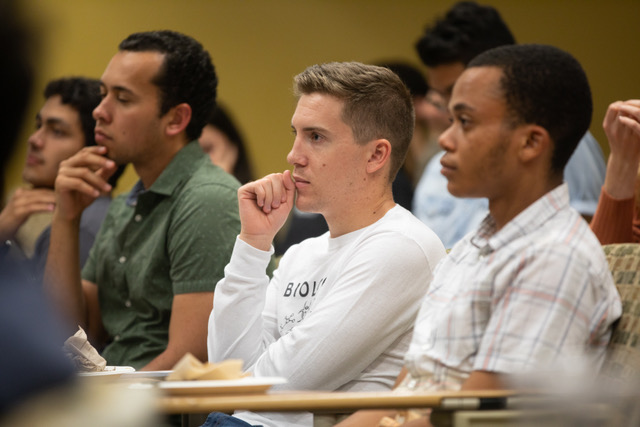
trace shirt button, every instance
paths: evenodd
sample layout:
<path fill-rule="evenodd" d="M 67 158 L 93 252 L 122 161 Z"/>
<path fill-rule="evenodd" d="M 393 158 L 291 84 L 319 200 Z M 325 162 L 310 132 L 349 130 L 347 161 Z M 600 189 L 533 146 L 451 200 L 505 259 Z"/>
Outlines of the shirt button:
<path fill-rule="evenodd" d="M 132 305 L 130 300 L 126 300 L 124 304 L 126 308 L 130 308 L 131 306 Z"/>
<path fill-rule="evenodd" d="M 126 258 L 125 256 L 121 256 L 119 259 L 119 262 L 122 264 L 126 262 Z"/>
<path fill-rule="evenodd" d="M 142 219 L 142 215 L 138 214 L 136 214 L 134 218 L 135 222 L 140 222 Z"/>
<path fill-rule="evenodd" d="M 114 341 L 118 341 L 120 340 L 120 336 L 118 335 L 117 334 L 114 338 Z"/>

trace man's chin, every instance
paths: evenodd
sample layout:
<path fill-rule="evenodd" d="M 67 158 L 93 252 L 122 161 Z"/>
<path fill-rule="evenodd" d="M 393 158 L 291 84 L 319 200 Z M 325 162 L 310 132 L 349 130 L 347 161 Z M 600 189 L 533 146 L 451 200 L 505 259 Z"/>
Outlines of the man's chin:
<path fill-rule="evenodd" d="M 49 180 L 43 179 L 35 174 L 28 170 L 24 170 L 22 176 L 23 181 L 28 184 L 35 188 L 48 187 L 53 188 L 54 183 Z M 54 180 L 55 182 L 55 177 Z"/>
<path fill-rule="evenodd" d="M 480 197 L 467 190 L 454 185 L 453 186 L 450 182 L 447 186 L 447 188 L 448 192 L 453 196 L 459 198 L 469 198 Z"/>
<path fill-rule="evenodd" d="M 298 197 L 295 202 L 295 206 L 298 211 L 311 214 L 318 213 L 319 213 L 316 208 L 315 210 L 310 204 L 306 203 Z"/>

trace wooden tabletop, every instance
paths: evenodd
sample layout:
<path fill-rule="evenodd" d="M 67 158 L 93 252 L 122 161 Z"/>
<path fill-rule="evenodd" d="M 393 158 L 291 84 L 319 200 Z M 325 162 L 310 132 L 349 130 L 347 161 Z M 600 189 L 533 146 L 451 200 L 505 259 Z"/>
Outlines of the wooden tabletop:
<path fill-rule="evenodd" d="M 165 413 L 205 413 L 214 411 L 227 412 L 238 410 L 287 412 L 286 411 L 332 412 L 351 411 L 363 409 L 439 408 L 444 409 L 479 409 L 484 405 L 495 406 L 506 402 L 507 398 L 516 394 L 516 392 L 507 390 L 492 390 L 490 391 L 459 391 L 428 393 L 368 392 L 339 392 L 277 391 L 253 394 L 208 395 L 183 395 L 177 396 L 163 395 L 158 399 L 159 409 Z"/>

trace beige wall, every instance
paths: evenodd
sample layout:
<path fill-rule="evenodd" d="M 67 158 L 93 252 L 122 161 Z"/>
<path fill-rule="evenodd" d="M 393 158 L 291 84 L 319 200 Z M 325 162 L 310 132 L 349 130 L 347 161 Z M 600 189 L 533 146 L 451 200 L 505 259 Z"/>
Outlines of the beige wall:
<path fill-rule="evenodd" d="M 38 81 L 23 132 L 24 141 L 32 127 L 32 119 L 41 103 L 41 91 L 48 79 L 72 74 L 99 77 L 108 61 L 116 51 L 118 42 L 132 32 L 156 29 L 172 29 L 190 34 L 203 43 L 211 54 L 220 77 L 219 96 L 231 109 L 242 128 L 249 145 L 250 154 L 259 175 L 286 168 L 285 156 L 292 141 L 289 124 L 294 105 L 291 93 L 291 78 L 307 66 L 319 62 L 354 60 L 368 62 L 397 58 L 420 64 L 412 46 L 426 24 L 455 2 L 442 0 L 387 1 L 377 0 L 94 0 L 23 0 L 34 23 L 42 32 L 43 40 L 41 59 L 38 65 Z M 606 148 L 601 125 L 606 106 L 614 100 L 640 97 L 640 0 L 485 0 L 500 10 L 519 42 L 535 42 L 553 44 L 573 53 L 584 65 L 592 85 L 595 107 L 592 131 Z M 8 189 L 18 186 L 26 149 L 22 143 L 6 173 Z M 134 172 L 128 171 L 120 188 L 129 187 L 135 180 Z"/>

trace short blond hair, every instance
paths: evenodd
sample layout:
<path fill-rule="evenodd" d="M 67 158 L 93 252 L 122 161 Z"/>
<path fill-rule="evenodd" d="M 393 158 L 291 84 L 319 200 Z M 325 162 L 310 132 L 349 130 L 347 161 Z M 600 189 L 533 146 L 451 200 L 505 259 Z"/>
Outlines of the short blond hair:
<path fill-rule="evenodd" d="M 415 117 L 412 100 L 409 92 L 399 77 L 388 68 L 354 62 L 333 62 L 311 66 L 294 78 L 294 93 L 296 97 L 317 93 L 329 95 L 344 101 L 342 120 L 351 127 L 356 142 L 364 143 L 377 139 L 387 139 L 392 146 L 390 166 L 390 183 L 394 178 L 404 162 L 413 133 Z"/>

